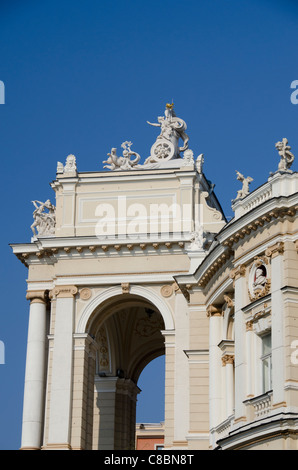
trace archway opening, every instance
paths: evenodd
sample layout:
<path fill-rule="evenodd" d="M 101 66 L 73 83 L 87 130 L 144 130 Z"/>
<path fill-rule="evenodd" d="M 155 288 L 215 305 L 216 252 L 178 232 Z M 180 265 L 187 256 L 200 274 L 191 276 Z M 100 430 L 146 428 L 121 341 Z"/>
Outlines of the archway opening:
<path fill-rule="evenodd" d="M 138 386 L 141 391 L 138 395 L 136 418 L 136 450 L 158 450 L 163 448 L 164 444 L 164 429 L 165 407 L 165 354 L 154 359 L 145 367 L 140 376 L 138 382 Z"/>
<path fill-rule="evenodd" d="M 109 305 L 107 309 L 102 310 L 93 316 L 93 320 L 89 330 L 96 342 L 98 351 L 95 381 L 95 400 L 93 430 L 93 448 L 105 450 L 127 450 L 135 448 L 136 413 L 136 406 L 139 394 L 143 393 L 139 384 L 143 379 L 138 380 L 146 366 L 153 361 L 153 366 L 158 365 L 161 372 L 155 371 L 155 378 L 150 380 L 158 384 L 159 388 L 163 387 L 158 406 L 163 406 L 164 400 L 164 381 L 160 380 L 164 373 L 164 361 L 154 362 L 154 360 L 165 354 L 164 339 L 161 331 L 165 329 L 164 319 L 156 307 L 143 299 L 128 295 L 121 298 L 115 299 L 115 303 Z M 159 381 L 155 382 L 158 374 Z"/>
<path fill-rule="evenodd" d="M 164 401 L 165 393 L 165 355 L 162 355 L 153 360 L 145 367 L 140 376 L 137 384 L 141 391 L 138 397 L 136 419 L 138 423 L 158 423 L 164 421 L 165 405 Z"/>

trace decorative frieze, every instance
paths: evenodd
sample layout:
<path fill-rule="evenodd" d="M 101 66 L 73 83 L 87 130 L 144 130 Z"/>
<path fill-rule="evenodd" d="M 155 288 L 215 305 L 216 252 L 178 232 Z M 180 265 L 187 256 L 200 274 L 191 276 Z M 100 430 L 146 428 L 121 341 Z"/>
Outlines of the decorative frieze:
<path fill-rule="evenodd" d="M 224 265 L 228 260 L 232 257 L 233 253 L 232 251 L 228 249 L 223 253 L 216 258 L 216 259 L 206 271 L 199 280 L 198 282 L 198 286 L 204 288 L 212 278 Z"/>
<path fill-rule="evenodd" d="M 247 235 L 258 230 L 258 229 L 263 227 L 273 221 L 279 218 L 283 218 L 287 216 L 292 217 L 297 213 L 297 207 L 292 207 L 290 208 L 277 208 L 266 213 L 254 220 L 248 223 L 243 227 L 242 226 L 239 230 L 235 230 L 233 234 L 228 237 L 224 242 L 223 240 L 223 245 L 232 248 L 234 244 L 238 243 L 240 239 L 242 239 Z"/>
<path fill-rule="evenodd" d="M 170 241 L 143 243 L 139 241 L 133 243 L 101 244 L 97 244 L 85 246 L 81 245 L 77 246 L 63 246 L 47 248 L 47 249 L 40 248 L 35 251 L 25 252 L 17 254 L 18 259 L 27 267 L 32 262 L 36 262 L 37 257 L 39 261 L 43 260 L 47 263 L 52 262 L 59 256 L 68 255 L 77 259 L 78 255 L 87 255 L 91 256 L 95 254 L 102 255 L 105 253 L 110 252 L 115 255 L 120 252 L 128 250 L 131 251 L 135 249 L 139 249 L 139 254 L 142 252 L 146 253 L 151 248 L 155 251 L 164 249 L 171 250 L 184 249 L 184 242 L 180 241 Z"/>

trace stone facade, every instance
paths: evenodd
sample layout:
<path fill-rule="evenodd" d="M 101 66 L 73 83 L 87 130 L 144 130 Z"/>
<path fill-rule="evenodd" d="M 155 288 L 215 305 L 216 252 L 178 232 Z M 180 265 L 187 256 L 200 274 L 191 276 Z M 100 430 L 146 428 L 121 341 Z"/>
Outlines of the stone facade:
<path fill-rule="evenodd" d="M 133 449 L 135 444 L 135 417 L 139 375 L 148 363 L 157 356 L 166 354 L 164 449 L 297 449 L 298 413 L 298 367 L 295 352 L 298 345 L 298 226 L 296 213 L 298 206 L 298 175 L 286 166 L 272 174 L 264 185 L 252 192 L 239 193 L 233 204 L 235 218 L 227 222 L 213 190 L 202 169 L 202 155 L 195 161 L 188 145 L 185 122 L 175 117 L 170 104 L 163 119 L 158 120 L 165 127 L 151 150 L 151 156 L 143 167 L 137 153 L 131 151 L 131 143 L 125 143 L 122 157 L 117 157 L 115 148 L 109 155 L 110 171 L 79 173 L 74 156 L 70 156 L 65 167 L 58 162 L 56 179 L 52 184 L 56 199 L 56 207 L 47 202 L 37 213 L 35 228 L 42 220 L 43 234 L 34 233 L 31 243 L 11 245 L 14 253 L 28 267 L 27 292 L 30 308 L 24 399 L 22 449 Z M 288 155 L 279 145 L 281 159 Z M 178 138 L 183 138 L 183 148 L 178 145 Z M 164 148 L 171 152 L 164 157 Z M 50 218 L 44 208 L 50 209 Z"/>

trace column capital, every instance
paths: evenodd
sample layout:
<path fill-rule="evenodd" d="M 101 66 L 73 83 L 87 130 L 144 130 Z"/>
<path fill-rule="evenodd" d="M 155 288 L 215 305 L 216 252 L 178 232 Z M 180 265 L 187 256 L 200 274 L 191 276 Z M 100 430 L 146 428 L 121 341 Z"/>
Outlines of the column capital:
<path fill-rule="evenodd" d="M 76 286 L 70 285 L 62 286 L 57 286 L 52 290 L 50 294 L 52 297 L 61 298 L 71 298 L 75 296 L 78 292 L 78 288 Z"/>
<path fill-rule="evenodd" d="M 208 306 L 207 311 L 207 317 L 220 316 L 222 316 L 222 309 L 220 305 L 219 307 L 212 304 Z"/>
<path fill-rule="evenodd" d="M 282 242 L 278 242 L 266 249 L 265 254 L 268 257 L 275 258 L 275 257 L 284 253 L 284 243 Z"/>
<path fill-rule="evenodd" d="M 234 280 L 234 281 L 240 278 L 241 277 L 245 276 L 246 272 L 246 266 L 243 264 L 240 265 L 231 270 L 230 274 L 230 278 Z"/>
<path fill-rule="evenodd" d="M 39 303 L 46 304 L 48 300 L 48 291 L 46 290 L 28 290 L 26 295 L 26 299 L 29 300 L 30 300 L 31 305 L 33 303 Z"/>
<path fill-rule="evenodd" d="M 227 305 L 229 308 L 233 308 L 234 306 L 234 301 L 233 294 L 231 293 L 227 293 L 225 294 L 224 295 L 224 299 L 227 304 Z"/>
<path fill-rule="evenodd" d="M 222 366 L 224 367 L 228 364 L 232 364 L 233 366 L 234 362 L 234 355 L 224 354 L 226 355 L 222 356 Z"/>

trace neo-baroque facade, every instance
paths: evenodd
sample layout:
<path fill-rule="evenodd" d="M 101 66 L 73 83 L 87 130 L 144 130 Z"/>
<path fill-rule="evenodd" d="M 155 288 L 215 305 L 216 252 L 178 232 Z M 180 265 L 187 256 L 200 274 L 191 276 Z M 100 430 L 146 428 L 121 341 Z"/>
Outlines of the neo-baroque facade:
<path fill-rule="evenodd" d="M 68 155 L 65 165 L 58 161 L 56 179 L 51 183 L 55 196 L 55 203 L 34 201 L 34 207 L 31 242 L 11 245 L 14 253 L 28 268 L 27 297 L 30 305 L 23 413 L 22 449 L 124 450 L 134 448 L 139 375 L 153 358 L 165 354 L 165 403 L 164 448 L 173 450 L 298 449 L 298 227 L 298 173 L 290 169 L 294 159 L 286 138 L 276 144 L 280 160 L 276 170 L 263 185 L 251 192 L 249 188 L 252 179 L 236 172 L 242 186 L 232 204 L 234 216 L 228 223 L 203 169 L 204 155 L 199 155 L 195 161 L 189 148 L 185 122 L 176 116 L 172 103 L 152 126 L 159 127 L 160 132 L 144 164 L 140 164 L 140 154 L 131 150 L 132 142 L 123 142 L 123 156 L 118 156 L 116 147 L 111 149 L 103 171 L 79 173 L 74 155 Z"/>

